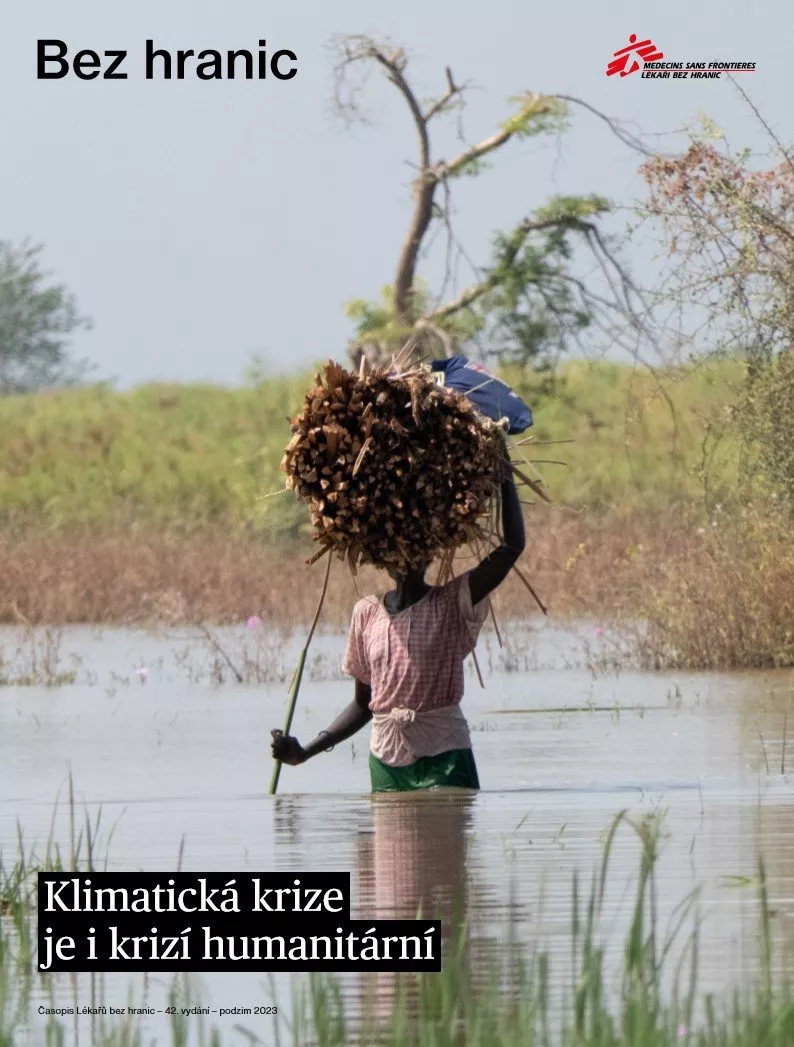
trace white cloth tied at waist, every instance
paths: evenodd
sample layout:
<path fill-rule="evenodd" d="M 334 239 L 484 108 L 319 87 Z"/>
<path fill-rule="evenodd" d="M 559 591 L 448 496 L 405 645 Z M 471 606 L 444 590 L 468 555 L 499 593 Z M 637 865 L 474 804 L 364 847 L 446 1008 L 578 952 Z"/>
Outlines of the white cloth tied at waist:
<path fill-rule="evenodd" d="M 459 706 L 455 704 L 432 710 L 418 710 L 397 706 L 387 712 L 374 714 L 371 741 L 371 752 L 386 765 L 397 767 L 407 766 L 423 757 L 434 756 L 451 750 L 472 748 L 468 724 Z"/>

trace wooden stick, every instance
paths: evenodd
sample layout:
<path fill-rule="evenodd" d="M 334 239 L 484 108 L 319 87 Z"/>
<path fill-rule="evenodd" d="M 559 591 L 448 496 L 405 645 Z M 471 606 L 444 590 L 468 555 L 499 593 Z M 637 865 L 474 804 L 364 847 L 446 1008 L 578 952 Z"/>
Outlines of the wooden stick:
<path fill-rule="evenodd" d="M 548 615 L 549 611 L 542 602 L 528 580 L 515 564 L 512 569 L 532 595 L 544 615 Z"/>
<path fill-rule="evenodd" d="M 455 550 L 450 550 L 444 553 L 440 561 L 437 582 L 438 585 L 444 585 L 452 576 L 452 560 L 454 557 Z"/>
<path fill-rule="evenodd" d="M 325 555 L 330 552 L 332 546 L 329 544 L 325 544 L 321 549 L 316 552 L 313 556 L 306 560 L 306 564 L 310 566 L 319 561 Z"/>
<path fill-rule="evenodd" d="M 498 642 L 500 649 L 502 649 L 504 645 L 503 644 L 502 639 L 498 625 L 493 607 L 493 602 L 491 599 L 490 604 L 490 612 L 492 621 L 496 634 Z"/>
<path fill-rule="evenodd" d="M 534 446 L 549 446 L 563 444 L 567 444 L 577 442 L 573 439 L 566 439 L 542 441 L 535 440 L 534 437 L 530 436 L 508 445 L 511 449 L 519 447 L 531 442 Z"/>
<path fill-rule="evenodd" d="M 416 334 L 410 336 L 403 346 L 396 353 L 392 355 L 392 366 L 395 372 L 399 373 L 407 368 L 402 365 L 408 363 L 416 348 L 418 337 Z"/>
<path fill-rule="evenodd" d="M 511 468 L 516 475 L 526 484 L 540 497 L 549 504 L 551 504 L 551 499 L 547 496 L 538 483 L 529 478 L 526 474 L 521 471 L 515 464 L 511 463 Z"/>
<path fill-rule="evenodd" d="M 517 452 L 523 464 L 530 468 L 536 479 L 536 481 L 542 485 L 545 484 L 545 479 L 539 470 L 538 470 L 533 462 L 527 459 L 523 451 L 519 450 Z"/>
<path fill-rule="evenodd" d="M 352 475 L 354 477 L 356 476 L 360 468 L 366 453 L 369 449 L 373 440 L 372 436 L 368 436 L 366 439 L 360 450 L 353 468 Z"/>
<path fill-rule="evenodd" d="M 293 719 L 307 655 L 320 615 L 326 594 L 328 585 L 332 557 L 328 556 L 323 585 L 318 603 L 305 645 L 301 652 L 295 672 L 293 677 L 289 695 L 289 704 L 283 733 L 288 736 Z M 269 794 L 274 796 L 277 790 L 282 763 L 276 759 L 269 790 Z"/>
<path fill-rule="evenodd" d="M 481 672 L 476 654 L 476 651 L 472 651 L 472 658 L 474 666 L 481 688 L 485 689 L 484 681 Z"/>
<path fill-rule="evenodd" d="M 256 500 L 265 500 L 287 492 L 290 489 L 286 487 L 280 489 L 261 496 L 257 496 Z"/>

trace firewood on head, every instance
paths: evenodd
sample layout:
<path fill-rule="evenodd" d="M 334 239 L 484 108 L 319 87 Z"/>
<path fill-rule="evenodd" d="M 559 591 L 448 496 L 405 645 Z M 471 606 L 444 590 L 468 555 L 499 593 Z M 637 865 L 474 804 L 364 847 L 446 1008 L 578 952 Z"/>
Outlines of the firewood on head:
<path fill-rule="evenodd" d="M 288 485 L 309 506 L 316 541 L 347 560 L 352 571 L 365 563 L 396 572 L 427 564 L 489 533 L 504 446 L 497 424 L 479 414 L 461 392 L 438 387 L 428 372 L 417 368 L 395 374 L 382 367 L 352 373 L 329 360 L 304 399 L 303 409 L 291 423 L 292 434 L 281 463 Z"/>

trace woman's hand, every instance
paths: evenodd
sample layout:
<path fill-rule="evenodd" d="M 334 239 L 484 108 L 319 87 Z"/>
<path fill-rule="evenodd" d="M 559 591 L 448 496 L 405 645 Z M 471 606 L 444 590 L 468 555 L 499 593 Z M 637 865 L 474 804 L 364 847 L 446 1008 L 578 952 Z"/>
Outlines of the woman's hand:
<path fill-rule="evenodd" d="M 356 679 L 354 700 L 330 726 L 327 730 L 321 731 L 317 737 L 304 748 L 294 736 L 285 735 L 283 731 L 276 729 L 271 731 L 273 758 L 282 763 L 294 766 L 301 764 L 322 752 L 330 751 L 334 746 L 350 737 L 368 723 L 373 717 L 368 705 L 371 699 L 371 688 Z"/>
<path fill-rule="evenodd" d="M 308 759 L 308 755 L 295 736 L 284 735 L 283 730 L 273 729 L 271 735 L 273 740 L 271 748 L 273 757 L 282 763 L 293 766 L 301 764 Z"/>

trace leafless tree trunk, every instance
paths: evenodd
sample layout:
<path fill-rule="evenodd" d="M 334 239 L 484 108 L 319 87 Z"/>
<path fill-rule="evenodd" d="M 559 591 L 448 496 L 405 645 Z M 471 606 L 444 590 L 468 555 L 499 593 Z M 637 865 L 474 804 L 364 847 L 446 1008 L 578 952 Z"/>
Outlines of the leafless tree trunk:
<path fill-rule="evenodd" d="M 432 159 L 431 128 L 436 118 L 462 107 L 468 83 L 457 83 L 449 66 L 445 70 L 446 88 L 433 100 L 421 102 L 406 76 L 408 61 L 405 50 L 359 35 L 339 38 L 333 42 L 337 58 L 335 99 L 338 110 L 348 122 L 364 120 L 358 98 L 365 79 L 373 67 L 381 71 L 399 92 L 409 109 L 417 137 L 416 174 L 412 183 L 412 208 L 406 236 L 401 246 L 393 282 L 395 322 L 407 331 L 414 332 L 419 339 L 431 339 L 447 356 L 455 352 L 455 339 L 445 327 L 453 316 L 469 308 L 496 286 L 491 274 L 447 302 L 425 310 L 417 299 L 416 282 L 419 253 L 434 219 L 441 217 L 451 229 L 448 208 L 449 182 L 467 171 L 475 170 L 479 160 L 499 150 L 515 136 L 549 129 L 565 114 L 567 102 L 579 103 L 579 99 L 533 93 L 522 95 L 517 111 L 494 134 L 464 149 L 451 161 Z M 579 229 L 594 250 L 605 254 L 597 260 L 604 269 L 604 257 L 614 265 L 593 224 L 563 214 L 541 220 L 527 218 L 514 230 L 513 259 L 533 232 L 562 227 Z M 375 340 L 354 345 L 351 354 L 357 367 L 362 355 L 379 362 L 391 355 L 389 347 Z M 615 134 L 631 146 L 645 153 L 641 143 L 590 105 L 580 104 L 606 122 Z M 441 188 L 446 199 L 440 204 L 436 201 Z M 625 275 L 618 270 L 625 291 Z"/>

